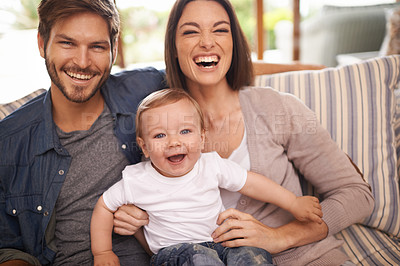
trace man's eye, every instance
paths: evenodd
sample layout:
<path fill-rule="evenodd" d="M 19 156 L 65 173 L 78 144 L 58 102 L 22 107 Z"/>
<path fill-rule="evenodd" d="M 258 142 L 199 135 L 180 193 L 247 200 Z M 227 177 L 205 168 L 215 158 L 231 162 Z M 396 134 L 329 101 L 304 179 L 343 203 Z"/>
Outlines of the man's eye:
<path fill-rule="evenodd" d="M 189 129 L 185 129 L 181 131 L 181 134 L 187 134 L 191 132 Z"/>
<path fill-rule="evenodd" d="M 104 46 L 98 45 L 94 45 L 93 48 L 99 50 L 105 50 L 106 48 Z"/>
<path fill-rule="evenodd" d="M 165 134 L 164 133 L 161 133 L 154 136 L 154 138 L 158 138 L 156 139 L 161 138 L 165 137 Z"/>
<path fill-rule="evenodd" d="M 72 44 L 72 42 L 68 41 L 60 41 L 60 44 L 68 46 L 71 46 Z"/>

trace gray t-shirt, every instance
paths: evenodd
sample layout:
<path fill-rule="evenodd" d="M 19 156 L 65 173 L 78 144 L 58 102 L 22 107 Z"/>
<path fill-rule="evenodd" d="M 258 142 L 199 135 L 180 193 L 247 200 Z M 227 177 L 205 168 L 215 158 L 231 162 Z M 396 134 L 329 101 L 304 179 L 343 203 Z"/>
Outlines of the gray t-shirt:
<path fill-rule="evenodd" d="M 54 265 L 93 265 L 93 258 L 90 248 L 90 222 L 93 209 L 100 195 L 109 187 L 121 179 L 121 172 L 129 162 L 120 150 L 118 141 L 113 132 L 114 123 L 113 118 L 106 104 L 103 112 L 88 131 L 63 132 L 59 127 L 57 131 L 61 142 L 72 157 L 71 165 L 56 203 L 55 211 L 56 217 L 55 240 L 57 254 Z M 133 236 L 125 236 L 113 235 L 113 246 L 114 250 L 121 260 L 121 265 L 149 265 L 149 259 L 147 255 Z M 124 264 L 124 258 L 129 260 Z"/>

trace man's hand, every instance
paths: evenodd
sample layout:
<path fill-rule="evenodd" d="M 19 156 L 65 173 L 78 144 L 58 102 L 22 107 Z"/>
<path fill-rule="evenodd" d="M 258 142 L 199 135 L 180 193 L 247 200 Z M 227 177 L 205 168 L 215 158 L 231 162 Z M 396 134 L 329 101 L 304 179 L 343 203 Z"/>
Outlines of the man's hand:
<path fill-rule="evenodd" d="M 216 229 L 212 235 L 215 242 L 221 242 L 223 246 L 228 247 L 250 246 L 262 248 L 273 254 L 278 253 L 288 248 L 288 244 L 285 242 L 285 238 L 279 234 L 279 230 L 267 226 L 255 219 L 252 215 L 241 212 L 235 209 L 228 209 L 220 214 L 217 222 L 220 226 Z"/>
<path fill-rule="evenodd" d="M 148 224 L 149 220 L 148 214 L 144 211 L 134 205 L 122 205 L 114 214 L 114 232 L 121 235 L 133 235 L 143 226 Z"/>

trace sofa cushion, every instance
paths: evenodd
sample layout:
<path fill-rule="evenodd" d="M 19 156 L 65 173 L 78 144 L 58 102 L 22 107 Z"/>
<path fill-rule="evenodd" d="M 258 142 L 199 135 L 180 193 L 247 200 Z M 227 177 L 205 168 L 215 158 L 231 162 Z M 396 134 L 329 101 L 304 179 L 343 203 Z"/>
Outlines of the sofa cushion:
<path fill-rule="evenodd" d="M 255 86 L 269 86 L 280 91 L 292 93 L 304 101 L 307 106 L 314 110 L 321 123 L 330 133 L 332 137 L 343 151 L 347 153 L 362 171 L 366 180 L 371 186 L 376 201 L 373 213 L 363 221 L 363 224 L 376 228 L 396 236 L 400 235 L 399 187 L 396 164 L 395 138 L 393 125 L 395 120 L 395 103 L 394 90 L 399 81 L 400 71 L 400 55 L 381 57 L 346 66 L 315 71 L 301 71 L 270 75 L 256 76 Z"/>
<path fill-rule="evenodd" d="M 379 230 L 357 224 L 351 226 L 337 234 L 336 237 L 345 241 L 342 247 L 344 252 L 349 255 L 353 263 L 360 265 L 400 265 L 400 248 L 398 240 Z"/>
<path fill-rule="evenodd" d="M 44 89 L 39 89 L 15 101 L 9 103 L 3 104 L 0 105 L 0 120 L 1 120 L 11 113 L 30 100 L 43 93 L 47 90 Z"/>

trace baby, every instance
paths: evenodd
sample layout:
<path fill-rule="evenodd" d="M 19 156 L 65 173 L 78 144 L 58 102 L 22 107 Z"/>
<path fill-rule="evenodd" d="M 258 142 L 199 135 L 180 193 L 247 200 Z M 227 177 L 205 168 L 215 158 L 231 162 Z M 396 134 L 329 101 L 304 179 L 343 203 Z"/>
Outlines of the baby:
<path fill-rule="evenodd" d="M 301 221 L 311 221 L 322 223 L 322 212 L 318 199 L 310 196 L 297 197 L 292 193 L 266 177 L 246 170 L 234 162 L 221 158 L 216 152 L 201 153 L 205 137 L 205 128 L 202 114 L 197 102 L 184 91 L 176 89 L 165 89 L 151 94 L 143 100 L 138 109 L 136 118 L 137 134 L 137 142 L 148 160 L 134 165 L 127 166 L 122 174 L 122 179 L 106 191 L 99 199 L 94 209 L 91 224 L 91 241 L 95 264 L 106 262 L 118 262 L 118 258 L 112 251 L 113 212 L 120 206 L 126 204 L 133 204 L 148 212 L 150 223 L 135 235 L 141 244 L 155 254 L 152 258 L 152 265 L 180 265 L 184 263 L 203 265 L 237 265 L 238 261 L 246 260 L 246 265 L 254 265 L 256 256 L 259 263 L 261 257 L 264 264 L 272 264 L 271 255 L 263 249 L 254 247 L 226 248 L 219 243 L 214 243 L 211 235 L 217 227 L 218 216 L 224 209 L 220 195 L 220 188 L 239 192 L 258 200 L 274 204 L 292 213 L 295 218 Z"/>

